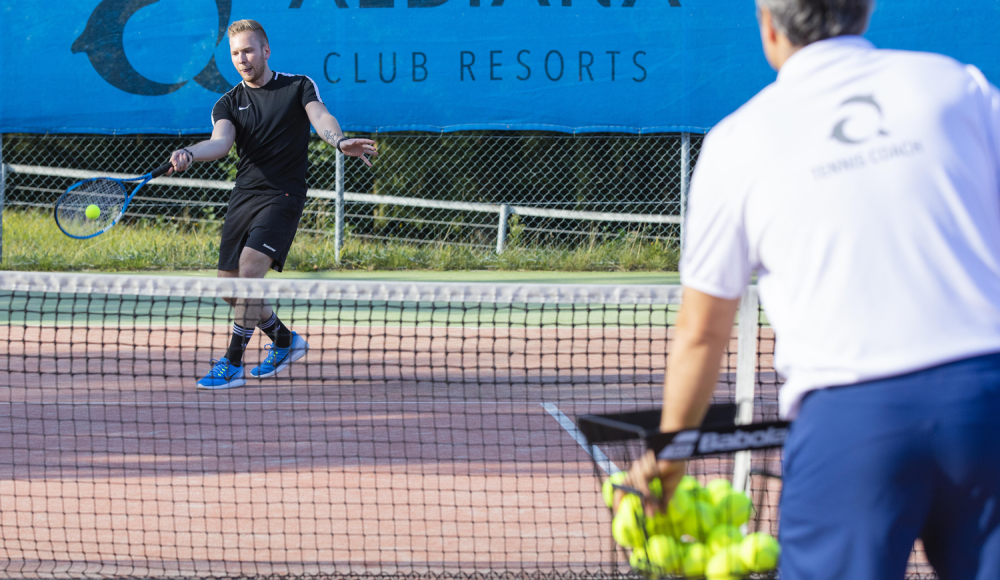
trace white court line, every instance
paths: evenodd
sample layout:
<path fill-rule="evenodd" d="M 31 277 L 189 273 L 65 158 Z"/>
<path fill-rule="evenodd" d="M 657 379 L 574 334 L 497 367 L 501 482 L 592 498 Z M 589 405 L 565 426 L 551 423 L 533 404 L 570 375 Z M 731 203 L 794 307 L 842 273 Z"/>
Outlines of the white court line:
<path fill-rule="evenodd" d="M 355 402 L 331 401 L 293 401 L 267 400 L 265 401 L 114 401 L 103 402 L 97 401 L 0 401 L 0 406 L 11 405 L 37 404 L 51 406 L 184 406 L 216 406 L 223 405 L 236 407 L 264 405 L 335 406 L 355 407 L 364 406 L 427 405 L 509 406 L 546 406 L 547 404 L 536 401 L 524 401 L 520 402 L 510 401 L 387 401 Z M 581 444 L 587 444 L 583 438 Z"/>
<path fill-rule="evenodd" d="M 586 440 L 585 436 L 578 430 L 576 426 L 570 418 L 560 411 L 556 405 L 551 403 L 541 403 L 541 405 L 549 414 L 555 418 L 560 425 L 595 461 L 609 475 L 621 471 L 606 455 L 599 447 L 593 446 L 593 455 L 590 451 L 591 447 Z"/>

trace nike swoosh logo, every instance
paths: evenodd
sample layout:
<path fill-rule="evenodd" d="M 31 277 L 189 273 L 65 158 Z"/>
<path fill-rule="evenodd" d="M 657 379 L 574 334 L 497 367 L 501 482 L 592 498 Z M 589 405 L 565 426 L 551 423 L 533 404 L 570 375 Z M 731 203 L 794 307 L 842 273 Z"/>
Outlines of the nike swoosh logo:
<path fill-rule="evenodd" d="M 244 110 L 248 109 L 251 105 L 248 105 L 244 107 L 239 107 L 239 110 Z"/>

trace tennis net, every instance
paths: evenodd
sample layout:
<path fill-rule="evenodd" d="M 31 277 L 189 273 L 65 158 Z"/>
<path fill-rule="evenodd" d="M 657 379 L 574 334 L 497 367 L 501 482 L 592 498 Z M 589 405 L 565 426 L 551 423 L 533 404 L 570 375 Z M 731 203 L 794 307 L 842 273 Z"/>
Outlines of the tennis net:
<path fill-rule="evenodd" d="M 0 577 L 189 577 L 609 578 L 629 571 L 613 541 L 599 491 L 603 472 L 617 469 L 611 459 L 598 457 L 597 472 L 573 417 L 657 407 L 681 292 L 677 286 L 412 283 L 298 280 L 247 280 L 143 276 L 4 273 L 0 274 L 0 385 L 0 477 Z M 310 352 L 280 375 L 226 391 L 198 391 L 194 385 L 224 353 L 231 336 L 231 311 L 224 297 L 269 298 L 283 322 L 310 341 Z M 738 402 L 758 420 L 776 418 L 778 381 L 770 365 L 773 337 L 759 315 L 755 289 L 749 290 L 722 366 L 716 402 Z M 771 452 L 708 465 L 702 472 L 747 481 L 769 531 L 776 532 L 781 455 Z M 264 356 L 266 339 L 259 330 L 248 346 L 244 362 L 252 369 Z"/>

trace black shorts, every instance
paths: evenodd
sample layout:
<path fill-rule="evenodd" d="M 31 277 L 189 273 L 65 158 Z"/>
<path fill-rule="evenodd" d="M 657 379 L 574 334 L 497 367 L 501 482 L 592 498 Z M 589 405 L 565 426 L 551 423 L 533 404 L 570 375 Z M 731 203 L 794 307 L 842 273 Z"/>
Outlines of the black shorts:
<path fill-rule="evenodd" d="M 304 196 L 285 194 L 260 194 L 234 190 L 231 195 L 222 231 L 218 269 L 226 271 L 238 270 L 240 256 L 244 247 L 249 247 L 273 258 L 272 268 L 280 272 L 290 249 L 306 200 Z"/>

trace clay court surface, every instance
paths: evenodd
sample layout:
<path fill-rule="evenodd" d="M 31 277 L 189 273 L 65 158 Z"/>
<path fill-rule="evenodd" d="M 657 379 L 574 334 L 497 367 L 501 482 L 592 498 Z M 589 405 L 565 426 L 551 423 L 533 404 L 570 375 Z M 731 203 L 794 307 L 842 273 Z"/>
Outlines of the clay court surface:
<path fill-rule="evenodd" d="M 607 511 L 601 507 L 594 466 L 571 422 L 574 415 L 652 407 L 660 392 L 669 333 L 665 328 L 559 328 L 308 325 L 300 328 L 313 349 L 289 374 L 229 391 L 197 391 L 193 385 L 229 342 L 229 325 L 170 324 L 93 326 L 58 323 L 0 326 L 0 372 L 11 387 L 0 392 L 0 556 L 6 576 L 105 575 L 168 576 L 347 573 L 610 572 L 621 565 L 612 549 Z M 251 366 L 263 356 L 257 336 L 246 354 Z M 727 369 L 721 398 L 731 397 L 731 372 Z M 710 470 L 722 473 L 732 467 L 718 460 Z"/>
<path fill-rule="evenodd" d="M 601 506 L 594 464 L 572 422 L 578 414 L 615 412 L 657 406 L 672 332 L 663 324 L 558 325 L 523 327 L 504 319 L 495 325 L 426 319 L 412 324 L 304 324 L 297 327 L 311 343 L 312 351 L 287 374 L 230 391 L 197 391 L 192 385 L 229 343 L 229 325 L 180 322 L 89 324 L 72 311 L 52 321 L 0 326 L 0 375 L 10 387 L 0 392 L 0 575 L 8 577 L 331 575 L 607 574 L 626 569 L 610 538 L 608 511 Z M 775 532 L 780 481 L 761 473 L 780 474 L 780 452 L 755 453 L 751 478 L 759 529 Z M 773 334 L 767 327 L 758 330 L 756 421 L 776 417 L 778 379 L 772 368 Z M 716 391 L 718 401 L 734 400 L 736 331 Z M 690 468 L 704 480 L 733 473 L 731 456 L 694 461 Z M 255 336 L 246 355 L 251 366 L 264 356 L 260 336 Z"/>

